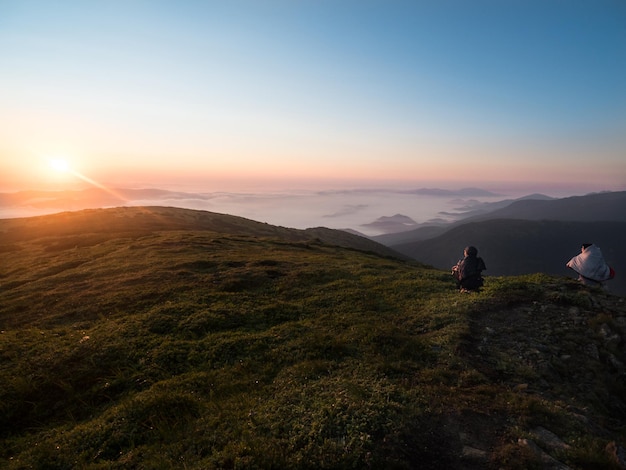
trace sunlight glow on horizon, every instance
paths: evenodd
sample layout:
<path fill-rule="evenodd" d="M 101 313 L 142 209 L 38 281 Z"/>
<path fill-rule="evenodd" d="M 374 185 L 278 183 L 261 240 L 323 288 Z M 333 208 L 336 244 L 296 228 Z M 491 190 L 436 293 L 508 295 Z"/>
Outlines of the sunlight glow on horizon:
<path fill-rule="evenodd" d="M 67 158 L 63 157 L 50 157 L 48 160 L 48 166 L 57 173 L 65 175 L 71 175 L 91 186 L 101 189 L 114 197 L 123 201 L 126 199 L 117 192 L 106 185 L 98 182 L 74 169 L 70 164 Z"/>

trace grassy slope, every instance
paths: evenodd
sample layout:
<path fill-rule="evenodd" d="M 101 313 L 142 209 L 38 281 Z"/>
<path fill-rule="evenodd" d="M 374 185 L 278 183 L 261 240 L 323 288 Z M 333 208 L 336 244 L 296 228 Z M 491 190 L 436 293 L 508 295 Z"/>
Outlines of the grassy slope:
<path fill-rule="evenodd" d="M 568 281 L 539 276 L 520 278 L 490 278 L 482 294 L 462 296 L 455 292 L 448 273 L 365 252 L 323 243 L 318 232 L 314 240 L 294 231 L 203 212 L 159 209 L 148 213 L 124 210 L 92 211 L 16 221 L 0 221 L 2 261 L 0 273 L 0 457 L 11 468 L 472 468 L 472 461 L 461 457 L 464 444 L 487 451 L 474 465 L 526 469 L 537 459 L 515 443 L 541 425 L 566 438 L 572 447 L 555 455 L 575 469 L 609 464 L 602 450 L 609 441 L 624 439 L 624 385 L 604 358 L 625 359 L 617 346 L 587 337 L 604 325 L 617 329 L 626 312 L 617 298 L 579 290 Z M 566 370 L 554 376 L 558 362 L 544 369 L 536 358 L 525 359 L 526 349 L 506 343 L 510 335 L 518 345 L 535 338 L 527 328 L 543 325 L 536 338 L 552 329 L 541 319 L 559 320 L 569 339 L 557 356 L 575 355 L 581 340 L 597 345 L 598 359 L 575 356 L 593 390 L 579 395 Z M 533 322 L 510 332 L 506 328 L 540 311 Z M 567 315 L 573 308 L 577 313 L 571 328 Z"/>

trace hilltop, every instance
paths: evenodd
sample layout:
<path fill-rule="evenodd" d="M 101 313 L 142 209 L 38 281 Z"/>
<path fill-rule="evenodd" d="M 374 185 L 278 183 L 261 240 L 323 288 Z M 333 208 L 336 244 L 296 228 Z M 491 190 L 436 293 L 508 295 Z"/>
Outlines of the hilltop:
<path fill-rule="evenodd" d="M 170 208 L 117 208 L 0 221 L 0 452 L 6 468 L 419 468 L 423 469 L 534 468 L 620 468 L 624 463 L 626 408 L 626 306 L 622 298 L 583 288 L 569 278 L 539 274 L 511 277 L 488 277 L 483 292 L 464 296 L 456 292 L 449 273 L 407 260 L 388 249 L 357 236 L 326 229 L 294 230 L 221 214 Z"/>
<path fill-rule="evenodd" d="M 5 246 L 16 242 L 47 238 L 53 246 L 59 249 L 94 245 L 114 237 L 127 238 L 131 239 L 161 231 L 209 231 L 217 233 L 257 237 L 273 237 L 291 242 L 321 241 L 340 246 L 374 252 L 383 256 L 402 257 L 403 255 L 374 241 L 342 231 L 321 227 L 299 230 L 276 226 L 240 217 L 204 211 L 167 207 L 121 207 L 114 209 L 88 209 L 43 216 L 0 220 L 0 232 Z"/>

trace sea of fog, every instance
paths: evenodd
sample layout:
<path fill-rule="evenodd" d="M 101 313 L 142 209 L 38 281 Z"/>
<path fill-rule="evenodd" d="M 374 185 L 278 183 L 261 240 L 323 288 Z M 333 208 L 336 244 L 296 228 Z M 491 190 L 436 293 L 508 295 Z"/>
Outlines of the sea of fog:
<path fill-rule="evenodd" d="M 391 217 L 399 214 L 408 217 L 418 225 L 435 220 L 451 222 L 463 217 L 463 213 L 485 202 L 493 202 L 520 197 L 522 194 L 503 194 L 487 196 L 461 196 L 453 192 L 437 195 L 382 189 L 351 190 L 303 191 L 274 191 L 193 193 L 172 191 L 147 195 L 143 194 L 141 199 L 126 198 L 113 206 L 165 206 L 195 209 L 239 216 L 274 225 L 302 229 L 314 227 L 326 227 L 336 229 L 351 229 L 370 236 L 386 233 L 381 228 L 367 225 L 382 217 Z M 45 204 L 25 201 L 18 205 L 0 207 L 0 218 L 26 217 L 87 208 L 112 207 L 111 203 L 99 202 L 95 199 L 82 199 L 74 194 L 71 198 L 46 200 Z"/>
<path fill-rule="evenodd" d="M 280 226 L 302 229 L 314 227 L 326 227 L 336 229 L 352 229 L 369 236 L 378 235 L 385 232 L 368 225 L 382 217 L 390 217 L 398 214 L 409 217 L 418 224 L 435 220 L 451 222 L 460 218 L 462 213 L 483 202 L 493 202 L 509 198 L 504 196 L 462 198 L 450 196 L 421 195 L 382 190 L 360 191 L 350 190 L 345 191 L 295 192 L 261 193 L 215 193 L 206 198 L 182 199 L 162 199 L 159 204 L 205 210 L 239 216 L 258 221 Z M 135 201 L 133 205 L 154 205 L 154 200 Z"/>

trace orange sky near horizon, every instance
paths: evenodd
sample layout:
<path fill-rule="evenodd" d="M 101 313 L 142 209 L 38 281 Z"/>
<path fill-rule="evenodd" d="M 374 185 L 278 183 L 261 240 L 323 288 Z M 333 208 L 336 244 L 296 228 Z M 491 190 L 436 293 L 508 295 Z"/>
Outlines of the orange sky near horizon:
<path fill-rule="evenodd" d="M 85 181 L 68 174 L 62 175 L 49 166 L 50 159 L 63 158 L 76 171 L 104 184 L 114 186 L 152 187 L 156 185 L 187 186 L 199 189 L 206 185 L 205 190 L 236 190 L 241 186 L 333 186 L 369 184 L 427 184 L 449 186 L 485 185 L 489 187 L 502 187 L 508 184 L 519 185 L 570 186 L 573 190 L 624 190 L 625 175 L 621 149 L 606 146 L 595 151 L 582 143 L 571 147 L 535 143 L 524 148 L 475 142 L 409 142 L 374 138 L 361 141 L 358 135 L 351 142 L 346 139 L 332 141 L 328 138 L 307 142 L 294 140 L 279 145 L 265 139 L 254 141 L 244 135 L 232 146 L 226 139 L 219 143 L 208 139 L 188 142 L 179 149 L 176 142 L 168 142 L 169 136 L 160 141 L 157 135 L 145 136 L 153 141 L 150 145 L 142 145 L 136 134 L 124 142 L 122 133 L 110 142 L 96 134 L 90 141 L 85 134 L 73 140 L 71 136 L 81 126 L 77 122 L 61 130 L 58 122 L 51 126 L 55 128 L 55 138 L 37 140 L 25 134 L 20 142 L 18 128 L 13 134 L 13 148 L 7 146 L 7 139 L 0 144 L 3 170 L 0 175 L 0 191 L 14 191 L 28 189 L 73 189 L 85 187 Z M 42 135 L 47 122 L 41 122 L 40 133 L 30 122 L 27 130 L 38 136 Z M 594 158 L 603 160 L 602 168 L 594 168 Z M 4 129 L 11 129 L 11 123 L 5 123 Z"/>

